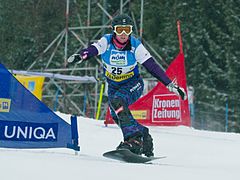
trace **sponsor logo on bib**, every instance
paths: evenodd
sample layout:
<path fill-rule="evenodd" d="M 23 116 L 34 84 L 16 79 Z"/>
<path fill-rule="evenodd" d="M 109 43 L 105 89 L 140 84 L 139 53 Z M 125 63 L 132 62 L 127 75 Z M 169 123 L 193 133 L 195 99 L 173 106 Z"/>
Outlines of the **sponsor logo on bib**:
<path fill-rule="evenodd" d="M 110 63 L 111 65 L 120 66 L 126 66 L 127 64 L 127 52 L 115 51 L 117 50 L 112 50 L 111 52 L 110 59 Z"/>
<path fill-rule="evenodd" d="M 122 81 L 130 78 L 134 76 L 134 72 L 133 71 L 126 74 L 118 75 L 114 75 L 107 71 L 106 70 L 105 75 L 106 77 L 112 80 L 117 82 L 121 82 Z"/>

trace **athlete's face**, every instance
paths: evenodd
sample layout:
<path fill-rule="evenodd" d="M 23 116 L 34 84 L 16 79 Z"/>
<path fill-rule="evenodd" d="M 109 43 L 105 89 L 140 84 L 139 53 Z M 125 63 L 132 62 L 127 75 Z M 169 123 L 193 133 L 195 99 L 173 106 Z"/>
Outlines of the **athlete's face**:
<path fill-rule="evenodd" d="M 119 42 L 123 43 L 127 42 L 127 41 L 129 37 L 129 35 L 126 35 L 124 32 L 123 34 L 119 35 L 116 34 L 116 38 Z"/>

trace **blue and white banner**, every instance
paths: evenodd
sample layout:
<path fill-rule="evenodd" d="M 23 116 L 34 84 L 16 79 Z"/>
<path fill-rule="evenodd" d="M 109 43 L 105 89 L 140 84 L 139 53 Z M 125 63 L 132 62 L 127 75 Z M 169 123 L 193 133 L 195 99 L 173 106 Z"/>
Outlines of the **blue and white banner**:
<path fill-rule="evenodd" d="M 0 140 L 11 141 L 37 141 L 42 142 L 57 141 L 58 127 L 58 123 L 33 123 L 29 122 L 11 121 L 0 121 Z"/>
<path fill-rule="evenodd" d="M 39 100 L 27 89 L 1 64 L 0 65 L 0 147 L 15 148 L 50 148 L 65 147 L 77 150 L 79 150 L 78 144 L 78 140 L 72 137 L 78 137 L 77 130 L 77 126 L 75 123 L 73 127 L 58 116 L 52 111 L 43 103 Z M 76 123 L 76 119 L 72 122 Z"/>

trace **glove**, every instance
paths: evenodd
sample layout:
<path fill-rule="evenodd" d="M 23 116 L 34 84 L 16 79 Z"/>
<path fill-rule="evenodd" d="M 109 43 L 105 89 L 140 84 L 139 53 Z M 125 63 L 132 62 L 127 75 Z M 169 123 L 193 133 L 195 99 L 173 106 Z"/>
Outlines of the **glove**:
<path fill-rule="evenodd" d="M 67 63 L 75 63 L 79 64 L 84 60 L 88 58 L 88 50 L 87 49 L 83 49 L 80 53 L 81 54 L 74 54 L 69 57 L 67 61 L 69 62 Z"/>
<path fill-rule="evenodd" d="M 77 63 L 78 64 L 82 62 L 83 60 L 83 59 L 80 54 L 74 54 L 70 56 L 67 60 L 68 63 Z"/>
<path fill-rule="evenodd" d="M 181 87 L 180 87 L 176 84 L 173 82 L 170 83 L 166 86 L 170 92 L 174 92 L 176 95 L 181 96 L 182 101 L 183 100 L 186 100 L 187 98 L 187 96 L 185 90 Z"/>

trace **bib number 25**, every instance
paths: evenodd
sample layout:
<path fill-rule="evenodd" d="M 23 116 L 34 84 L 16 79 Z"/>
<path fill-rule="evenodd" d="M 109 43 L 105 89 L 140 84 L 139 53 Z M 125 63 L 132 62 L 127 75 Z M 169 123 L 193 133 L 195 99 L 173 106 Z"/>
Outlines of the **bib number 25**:
<path fill-rule="evenodd" d="M 122 68 L 118 67 L 112 67 L 112 72 L 111 73 L 115 75 L 120 75 L 122 72 Z"/>

